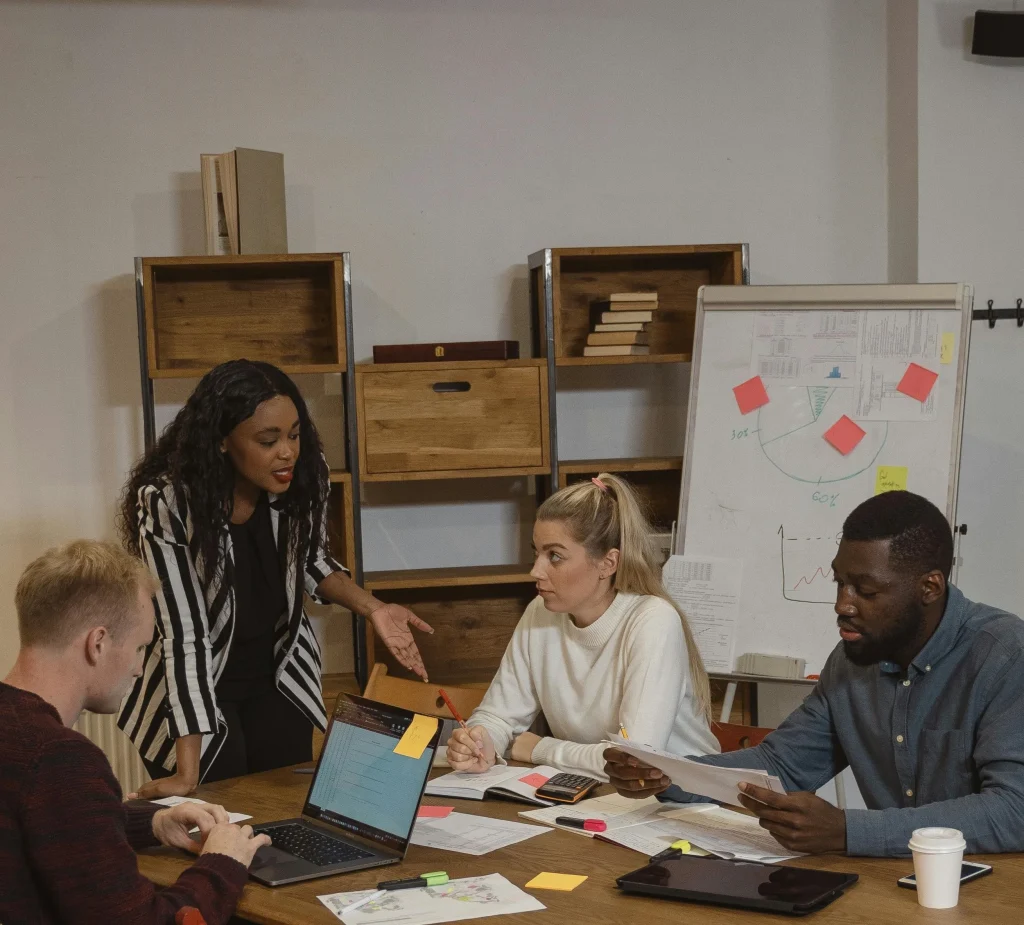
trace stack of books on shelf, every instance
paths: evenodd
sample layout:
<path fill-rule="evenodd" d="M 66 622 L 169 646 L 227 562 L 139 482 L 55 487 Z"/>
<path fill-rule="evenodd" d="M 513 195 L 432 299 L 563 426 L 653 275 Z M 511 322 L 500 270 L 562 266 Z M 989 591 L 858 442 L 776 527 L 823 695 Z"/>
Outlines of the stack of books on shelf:
<path fill-rule="evenodd" d="M 647 329 L 658 307 L 658 293 L 654 291 L 613 293 L 605 300 L 592 302 L 593 326 L 584 349 L 584 356 L 640 356 L 649 354 Z"/>

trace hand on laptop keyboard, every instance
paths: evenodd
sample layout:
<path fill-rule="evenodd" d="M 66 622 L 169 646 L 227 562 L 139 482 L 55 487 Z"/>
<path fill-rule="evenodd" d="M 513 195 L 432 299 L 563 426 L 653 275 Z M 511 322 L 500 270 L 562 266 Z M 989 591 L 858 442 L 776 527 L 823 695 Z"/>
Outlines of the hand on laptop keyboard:
<path fill-rule="evenodd" d="M 247 868 L 251 865 L 254 856 L 259 848 L 271 844 L 271 837 L 265 834 L 254 834 L 252 827 L 248 825 L 243 826 L 227 823 L 219 823 L 211 829 L 199 854 L 203 855 L 212 853 L 223 854 L 236 860 Z"/>

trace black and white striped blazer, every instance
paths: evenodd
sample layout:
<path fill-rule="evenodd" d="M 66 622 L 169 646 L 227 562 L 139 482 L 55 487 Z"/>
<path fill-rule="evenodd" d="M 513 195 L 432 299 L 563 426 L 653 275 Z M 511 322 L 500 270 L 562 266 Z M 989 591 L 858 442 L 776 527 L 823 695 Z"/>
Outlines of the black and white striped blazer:
<path fill-rule="evenodd" d="M 232 543 L 227 523 L 223 529 L 224 569 L 209 583 L 198 568 L 190 545 L 194 529 L 184 491 L 165 482 L 140 488 L 137 510 L 140 546 L 145 561 L 162 586 L 155 597 L 156 633 L 146 653 L 143 672 L 122 704 L 117 721 L 145 759 L 173 772 L 176 764 L 175 739 L 185 735 L 202 734 L 201 781 L 226 739 L 227 726 L 215 699 L 215 686 L 225 667 L 234 630 L 235 596 L 230 577 L 234 572 Z M 327 726 L 321 690 L 321 651 L 303 604 L 303 590 L 317 601 L 316 588 L 330 573 L 346 570 L 329 555 L 325 508 L 314 521 L 303 562 L 288 547 L 288 517 L 280 511 L 276 495 L 269 495 L 271 524 L 285 576 L 288 610 L 277 625 L 274 646 L 276 687 L 321 730 Z"/>

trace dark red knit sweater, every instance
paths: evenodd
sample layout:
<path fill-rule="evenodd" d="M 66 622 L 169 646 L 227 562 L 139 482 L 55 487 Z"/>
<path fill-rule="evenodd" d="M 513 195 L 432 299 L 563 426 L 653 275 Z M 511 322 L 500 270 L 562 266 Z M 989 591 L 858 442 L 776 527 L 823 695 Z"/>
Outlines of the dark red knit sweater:
<path fill-rule="evenodd" d="M 245 866 L 224 855 L 211 854 L 202 857 L 170 887 L 159 889 L 139 873 L 133 849 L 156 845 L 152 830 L 153 805 L 125 806 L 118 783 L 103 752 L 85 737 L 63 725 L 55 708 L 34 694 L 0 683 L 0 923 L 7 925 L 170 925 L 180 906 L 198 906 L 209 925 L 227 923 L 248 878 Z"/>

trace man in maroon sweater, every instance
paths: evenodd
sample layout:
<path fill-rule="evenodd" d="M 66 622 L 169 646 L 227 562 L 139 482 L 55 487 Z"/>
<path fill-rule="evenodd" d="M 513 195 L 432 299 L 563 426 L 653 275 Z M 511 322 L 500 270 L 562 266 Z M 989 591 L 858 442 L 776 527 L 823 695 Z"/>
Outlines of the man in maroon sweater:
<path fill-rule="evenodd" d="M 247 880 L 247 868 L 259 846 L 270 843 L 266 836 L 253 836 L 252 829 L 229 824 L 222 806 L 189 803 L 166 809 L 153 804 L 125 804 L 106 757 L 92 742 L 70 728 L 83 709 L 112 714 L 142 668 L 144 652 L 154 633 L 153 580 L 143 564 L 112 545 L 83 540 L 50 550 L 26 568 L 15 593 L 22 647 L 15 666 L 0 687 L 0 922 L 4 925 L 93 925 L 171 925 L 179 907 L 197 906 L 209 925 L 227 923 Z M 179 847 L 201 856 L 170 888 L 158 889 L 139 873 L 133 850 L 161 844 Z M 193 841 L 188 831 L 198 827 L 201 841 Z"/>

